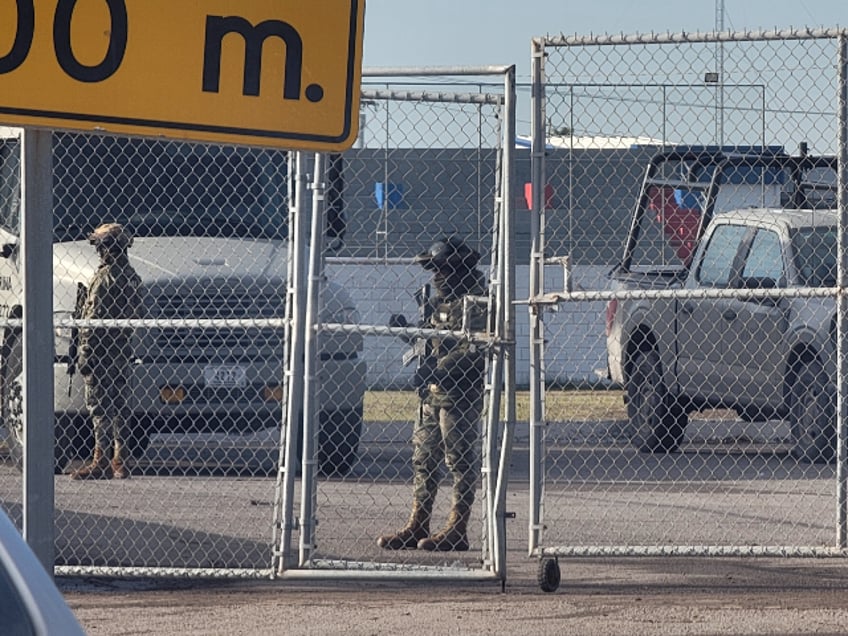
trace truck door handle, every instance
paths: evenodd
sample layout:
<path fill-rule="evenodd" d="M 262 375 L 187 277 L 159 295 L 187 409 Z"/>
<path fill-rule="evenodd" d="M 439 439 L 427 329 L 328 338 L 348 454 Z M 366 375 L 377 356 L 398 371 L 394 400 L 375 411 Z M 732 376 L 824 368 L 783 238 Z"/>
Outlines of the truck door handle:
<path fill-rule="evenodd" d="M 682 305 L 681 310 L 682 313 L 688 315 L 692 315 L 694 311 L 695 307 L 692 303 L 688 302 L 684 302 Z"/>
<path fill-rule="evenodd" d="M 736 312 L 732 310 L 725 310 L 727 311 L 723 312 L 722 316 L 725 320 L 730 321 L 735 320 L 737 316 Z"/>

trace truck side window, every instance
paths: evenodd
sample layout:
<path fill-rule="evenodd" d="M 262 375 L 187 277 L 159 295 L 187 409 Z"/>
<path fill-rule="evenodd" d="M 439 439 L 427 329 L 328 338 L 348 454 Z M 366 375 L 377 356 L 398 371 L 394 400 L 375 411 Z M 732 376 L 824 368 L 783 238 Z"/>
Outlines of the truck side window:
<path fill-rule="evenodd" d="M 743 279 L 752 281 L 761 280 L 773 281 L 776 286 L 783 283 L 784 279 L 783 258 L 780 240 L 776 232 L 761 229 L 757 231 L 750 248 L 742 274 Z"/>
<path fill-rule="evenodd" d="M 808 228 L 801 228 L 792 232 L 791 239 L 794 264 L 798 274 L 800 284 L 804 286 L 817 287 L 836 285 L 837 279 L 837 258 L 838 238 L 837 227 L 819 226 Z"/>
<path fill-rule="evenodd" d="M 748 229 L 746 226 L 734 225 L 721 225 L 716 228 L 711 237 L 703 255 L 697 273 L 697 280 L 701 285 L 709 287 L 728 287 L 734 263 L 740 244 Z"/>

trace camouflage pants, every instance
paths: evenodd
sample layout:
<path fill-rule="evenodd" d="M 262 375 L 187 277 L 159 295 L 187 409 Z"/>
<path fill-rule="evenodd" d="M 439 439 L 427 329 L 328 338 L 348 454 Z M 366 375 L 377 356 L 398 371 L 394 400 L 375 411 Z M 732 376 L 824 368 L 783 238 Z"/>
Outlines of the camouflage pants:
<path fill-rule="evenodd" d="M 128 386 L 126 380 L 126 369 L 120 368 L 111 368 L 101 372 L 85 376 L 85 402 L 91 416 L 94 435 L 95 446 L 102 449 L 106 449 L 111 441 L 124 442 L 126 438 L 125 424 L 129 415 L 127 411 L 127 396 Z"/>
<path fill-rule="evenodd" d="M 414 499 L 426 509 L 431 511 L 441 477 L 440 468 L 443 459 L 453 480 L 453 506 L 469 508 L 473 504 L 479 470 L 476 446 L 481 409 L 473 405 L 458 406 L 436 406 L 424 403 L 423 416 L 416 424 L 413 435 Z"/>

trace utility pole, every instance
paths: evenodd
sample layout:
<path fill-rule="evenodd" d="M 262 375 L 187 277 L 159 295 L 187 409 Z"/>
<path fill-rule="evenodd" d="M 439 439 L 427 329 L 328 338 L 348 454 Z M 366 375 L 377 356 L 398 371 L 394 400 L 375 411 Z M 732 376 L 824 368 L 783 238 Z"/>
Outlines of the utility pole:
<path fill-rule="evenodd" d="M 722 41 L 718 41 L 716 51 L 716 68 L 718 79 L 716 98 L 716 139 L 719 146 L 724 145 L 724 134 L 723 134 L 724 122 L 724 45 Z M 724 17 L 725 11 L 724 0 L 716 0 L 715 5 L 715 29 L 716 33 L 721 33 L 725 30 Z"/>

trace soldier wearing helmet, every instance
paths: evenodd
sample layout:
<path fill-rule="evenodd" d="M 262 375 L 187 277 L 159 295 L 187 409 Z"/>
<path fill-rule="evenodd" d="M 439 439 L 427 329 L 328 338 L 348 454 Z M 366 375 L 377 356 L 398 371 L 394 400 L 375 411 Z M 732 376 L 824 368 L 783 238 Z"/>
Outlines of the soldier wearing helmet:
<path fill-rule="evenodd" d="M 455 337 L 432 338 L 420 361 L 416 377 L 422 399 L 421 411 L 413 434 L 413 501 L 411 515 L 405 527 L 377 539 L 379 547 L 391 550 L 416 548 L 431 551 L 468 551 L 467 527 L 475 494 L 479 470 L 476 447 L 482 405 L 485 364 L 483 351 L 460 334 Z M 487 328 L 486 310 L 477 303 L 464 303 L 465 296 L 483 296 L 486 290 L 483 274 L 475 268 L 481 256 L 457 237 L 447 237 L 433 244 L 430 249 L 414 258 L 424 269 L 433 272 L 432 285 L 436 293 L 428 302 L 427 318 L 418 326 L 459 332 L 463 328 L 481 332 Z M 430 534 L 430 521 L 440 478 L 439 469 L 443 459 L 453 481 L 452 504 L 446 526 L 434 534 Z M 396 315 L 390 323 L 399 326 L 407 322 Z"/>
<path fill-rule="evenodd" d="M 131 345 L 132 328 L 94 327 L 80 329 L 78 369 L 85 382 L 85 400 L 91 416 L 94 436 L 93 454 L 89 462 L 70 474 L 72 479 L 124 479 L 130 476 L 126 461 L 129 453 L 126 447 L 127 394 L 127 381 L 132 353 Z M 119 223 L 106 223 L 96 228 L 88 238 L 100 257 L 100 264 L 90 283 L 79 313 L 81 319 L 126 319 L 138 317 L 140 312 L 140 278 L 129 262 L 127 251 L 133 241 L 131 236 Z M 113 449 L 110 462 L 107 452 L 111 443 Z"/>

